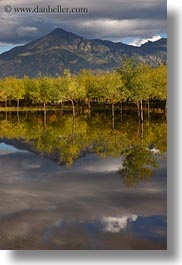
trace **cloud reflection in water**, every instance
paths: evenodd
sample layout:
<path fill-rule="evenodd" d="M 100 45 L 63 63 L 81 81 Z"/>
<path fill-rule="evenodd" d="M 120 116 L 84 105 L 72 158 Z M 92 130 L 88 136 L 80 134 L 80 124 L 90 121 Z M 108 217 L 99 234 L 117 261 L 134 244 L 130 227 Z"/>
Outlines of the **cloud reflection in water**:
<path fill-rule="evenodd" d="M 137 217 L 137 215 L 128 215 L 130 216 L 116 217 L 103 217 L 101 221 L 104 227 L 104 230 L 108 232 L 115 233 L 119 233 L 121 230 L 125 230 L 129 222 L 134 221 L 136 221 Z"/>

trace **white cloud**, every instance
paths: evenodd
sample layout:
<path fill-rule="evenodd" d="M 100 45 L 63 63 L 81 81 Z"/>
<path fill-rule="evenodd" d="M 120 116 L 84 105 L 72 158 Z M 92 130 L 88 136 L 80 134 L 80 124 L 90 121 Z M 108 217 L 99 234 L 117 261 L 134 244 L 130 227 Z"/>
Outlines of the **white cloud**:
<path fill-rule="evenodd" d="M 6 47 L 11 46 L 11 43 L 1 42 L 0 43 L 0 47 Z"/>
<path fill-rule="evenodd" d="M 136 39 L 135 39 L 131 42 L 128 44 L 134 46 L 138 46 L 138 47 L 145 43 L 149 41 L 152 41 L 153 42 L 158 40 L 162 38 L 160 37 L 162 36 L 156 35 L 150 38 Z"/>
<path fill-rule="evenodd" d="M 114 217 L 103 217 L 102 219 L 102 223 L 104 226 L 104 230 L 108 232 L 114 233 L 118 233 L 123 230 L 125 230 L 129 222 L 138 220 L 136 215 L 127 215 L 129 216 L 124 216 L 120 218 Z"/>

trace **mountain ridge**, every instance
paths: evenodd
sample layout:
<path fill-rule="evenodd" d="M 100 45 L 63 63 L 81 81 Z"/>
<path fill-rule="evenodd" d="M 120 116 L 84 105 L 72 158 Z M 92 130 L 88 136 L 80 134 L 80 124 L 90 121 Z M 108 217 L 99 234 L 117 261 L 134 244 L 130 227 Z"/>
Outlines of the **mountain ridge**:
<path fill-rule="evenodd" d="M 46 35 L 25 45 L 15 47 L 9 51 L 0 54 L 0 77 L 13 76 L 22 77 L 25 75 L 32 77 L 36 77 L 40 72 L 44 75 L 48 74 L 54 76 L 62 74 L 65 68 L 69 68 L 71 72 L 76 73 L 84 68 L 96 71 L 101 71 L 112 70 L 117 67 L 118 67 L 122 60 L 123 56 L 134 56 L 139 61 L 145 63 L 149 63 L 154 66 L 162 63 L 166 63 L 167 53 L 167 39 L 161 39 L 155 42 L 148 42 L 138 47 L 125 44 L 121 42 L 116 43 L 108 40 L 94 39 L 87 39 L 73 33 L 64 30 L 59 27 Z"/>

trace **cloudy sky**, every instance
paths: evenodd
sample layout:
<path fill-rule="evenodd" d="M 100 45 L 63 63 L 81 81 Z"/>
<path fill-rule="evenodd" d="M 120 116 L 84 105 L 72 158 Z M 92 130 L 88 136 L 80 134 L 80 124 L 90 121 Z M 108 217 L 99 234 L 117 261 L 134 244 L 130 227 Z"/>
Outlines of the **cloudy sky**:
<path fill-rule="evenodd" d="M 154 41 L 162 37 L 166 37 L 167 25 L 167 21 L 166 0 L 81 0 L 18 0 L 14 1 L 10 0 L 0 0 L 0 53 L 18 45 L 27 43 L 42 36 L 59 27 L 87 38 L 98 38 L 127 43 L 139 46 L 149 39 Z M 52 7 L 56 7 L 60 5 L 64 8 L 70 7 L 71 8 L 88 8 L 89 12 L 86 14 L 62 14 L 54 13 L 50 14 L 26 13 L 15 13 L 14 8 L 20 8 L 29 7 L 34 8 L 37 6 L 45 8 L 49 5 Z M 5 13 L 4 8 L 8 5 L 12 7 L 12 11 L 9 13 Z"/>

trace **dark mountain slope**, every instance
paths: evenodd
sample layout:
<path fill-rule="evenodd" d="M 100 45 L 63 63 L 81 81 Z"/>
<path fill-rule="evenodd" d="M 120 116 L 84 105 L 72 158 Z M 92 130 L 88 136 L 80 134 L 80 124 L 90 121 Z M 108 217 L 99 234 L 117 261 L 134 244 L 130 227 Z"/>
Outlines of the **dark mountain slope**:
<path fill-rule="evenodd" d="M 62 29 L 57 29 L 41 38 L 23 46 L 16 47 L 11 50 L 0 55 L 0 77 L 3 77 L 11 75 L 21 77 L 28 75 L 32 77 L 37 76 L 40 72 L 43 74 L 49 74 L 54 76 L 58 74 L 62 74 L 65 68 L 69 69 L 73 72 L 79 72 L 82 68 L 91 69 L 97 71 L 102 71 L 111 70 L 119 66 L 123 56 L 135 56 L 140 62 L 147 62 L 153 65 L 163 62 L 166 62 L 167 46 L 167 39 L 162 39 L 155 42 L 148 42 L 140 47 L 136 47 L 120 43 L 116 43 L 109 41 L 96 39 L 92 40 L 86 39 L 70 32 L 65 31 Z"/>

